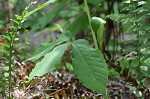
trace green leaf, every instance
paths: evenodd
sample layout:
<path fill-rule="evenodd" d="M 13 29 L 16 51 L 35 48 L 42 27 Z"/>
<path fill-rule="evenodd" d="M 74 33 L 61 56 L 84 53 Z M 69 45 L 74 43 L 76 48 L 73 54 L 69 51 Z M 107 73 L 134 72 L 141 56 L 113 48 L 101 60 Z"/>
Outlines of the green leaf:
<path fill-rule="evenodd" d="M 143 35 L 142 35 L 138 38 L 141 39 L 150 39 L 150 34 L 145 34 Z M 150 28 L 150 25 L 149 26 Z"/>
<path fill-rule="evenodd" d="M 97 49 L 92 48 L 88 42 L 89 41 L 83 40 L 78 40 L 72 43 L 73 48 L 72 52 L 73 58 L 73 67 L 74 71 L 77 75 L 80 81 L 88 88 L 94 91 L 96 91 L 102 93 L 106 99 L 107 99 L 106 85 L 106 84 L 108 80 L 108 71 L 105 59 L 104 58 L 100 51 Z"/>
<path fill-rule="evenodd" d="M 114 21 L 119 23 L 120 22 L 123 20 L 126 15 L 124 14 L 110 14 L 106 16 L 108 18 Z"/>
<path fill-rule="evenodd" d="M 137 31 L 145 31 L 149 32 L 150 30 L 150 24 L 147 24 L 145 23 L 141 25 L 137 28 Z"/>
<path fill-rule="evenodd" d="M 34 56 L 28 59 L 28 60 L 32 61 L 36 61 L 47 53 L 48 53 L 56 46 L 62 43 L 63 42 L 70 40 L 72 36 L 70 32 L 66 32 L 66 33 L 61 34 L 57 41 L 54 42 L 49 44 L 42 44 L 35 52 Z"/>
<path fill-rule="evenodd" d="M 84 15 L 80 15 L 69 25 L 68 30 L 73 34 L 71 35 L 75 35 L 82 30 L 85 32 L 87 32 L 89 23 L 88 20 L 88 18 L 86 14 L 82 14 Z"/>
<path fill-rule="evenodd" d="M 29 80 L 30 80 L 35 76 L 41 76 L 56 69 L 61 62 L 62 57 L 66 49 L 68 48 L 69 44 L 70 43 L 67 43 L 60 45 L 55 48 L 49 53 L 47 53 L 43 59 L 38 63 L 37 63 L 35 67 L 32 71 L 29 76 Z"/>
<path fill-rule="evenodd" d="M 139 49 L 148 48 L 150 47 L 150 42 L 146 42 L 148 43 L 142 44 L 139 48 Z"/>
<path fill-rule="evenodd" d="M 24 15 L 24 19 L 28 17 L 32 14 L 46 6 L 50 4 L 55 2 L 57 0 L 50 0 L 46 2 L 45 3 L 40 5 L 36 8 L 33 10 L 29 12 Z"/>
<path fill-rule="evenodd" d="M 149 60 L 150 62 L 150 54 L 146 54 L 146 56 L 145 54 L 141 61 L 145 61 Z"/>
<path fill-rule="evenodd" d="M 85 8 L 85 9 L 88 19 L 90 26 L 91 31 L 94 42 L 94 45 L 97 50 L 98 48 L 98 46 L 95 34 L 91 26 L 91 19 L 90 12 L 87 2 L 87 0 L 84 0 Z"/>
<path fill-rule="evenodd" d="M 150 13 L 148 13 L 143 15 L 136 21 L 138 22 L 142 20 L 150 18 Z"/>

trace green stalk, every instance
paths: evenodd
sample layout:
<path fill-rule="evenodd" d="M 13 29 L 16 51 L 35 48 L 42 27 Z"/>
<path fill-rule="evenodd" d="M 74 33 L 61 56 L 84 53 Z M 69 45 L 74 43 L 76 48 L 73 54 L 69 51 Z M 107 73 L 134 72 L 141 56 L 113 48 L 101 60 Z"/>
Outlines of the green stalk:
<path fill-rule="evenodd" d="M 11 73 L 12 69 L 12 57 L 13 43 L 12 38 L 11 36 L 11 40 L 9 54 L 9 98 L 11 98 L 11 93 L 12 83 L 11 85 L 12 72 Z"/>
<path fill-rule="evenodd" d="M 139 50 L 140 46 L 140 42 L 139 38 L 140 34 L 138 30 L 137 32 L 136 30 L 138 42 L 137 47 L 137 53 L 138 67 L 138 71 L 137 69 L 138 74 L 138 78 L 140 82 L 140 86 L 142 84 L 141 79 L 141 72 L 140 65 L 141 67 L 141 62 L 140 57 L 141 59 L 140 52 L 140 48 Z M 133 6 L 133 10 L 136 10 L 135 6 L 136 8 L 136 6 L 133 0 L 131 0 L 132 3 L 134 7 Z M 133 23 L 137 26 L 135 27 L 139 27 L 139 24 L 136 22 Z M 138 19 L 138 16 L 136 11 L 135 14 L 135 18 Z"/>
<path fill-rule="evenodd" d="M 89 8 L 86 0 L 84 0 L 84 3 L 86 8 L 86 12 L 88 17 L 88 22 L 89 20 L 90 28 L 92 33 L 93 41 L 94 39 L 94 44 L 96 49 L 100 49 L 98 47 L 98 45 L 95 33 L 93 29 L 92 30 L 91 19 Z M 102 32 L 104 27 L 102 27 L 96 32 L 100 32 L 101 33 Z M 104 94 L 104 99 L 108 99 L 106 94 L 105 96 Z M 98 35 L 99 37 L 99 34 Z M 107 95 L 107 92 L 106 93 Z"/>
<path fill-rule="evenodd" d="M 11 39 L 9 45 L 10 46 L 9 51 L 9 66 L 8 64 L 9 68 L 9 79 L 8 77 L 9 83 L 9 99 L 11 99 L 11 95 L 12 81 L 11 83 L 12 76 L 12 72 L 13 68 L 12 70 L 13 63 L 12 59 L 13 55 L 13 48 L 14 42 L 17 32 L 16 30 L 11 33 L 9 33 L 9 35 Z"/>
<path fill-rule="evenodd" d="M 96 37 L 94 32 L 91 26 L 91 18 L 88 5 L 86 0 L 84 0 L 84 3 L 86 8 L 86 12 L 88 17 L 88 22 L 89 20 L 90 27 L 92 34 L 92 35 L 94 42 L 95 48 L 98 49 L 98 46 Z"/>
<path fill-rule="evenodd" d="M 25 34 L 26 36 L 27 34 L 27 32 L 25 28 L 23 26 L 22 28 L 22 23 L 24 22 L 26 18 L 33 14 L 35 12 L 41 9 L 49 4 L 53 3 L 58 0 L 50 0 L 45 3 L 40 5 L 36 8 L 33 10 L 29 12 L 28 11 L 28 10 L 32 4 L 35 4 L 35 2 L 31 2 L 31 4 L 28 4 L 30 5 L 26 7 L 24 11 L 23 11 L 21 16 L 17 16 L 16 19 L 17 20 L 13 20 L 14 24 L 11 28 L 12 30 L 11 32 L 7 31 L 8 32 L 6 36 L 7 39 L 7 36 L 10 38 L 7 43 L 8 43 L 9 47 L 9 49 L 6 48 L 5 51 L 6 49 L 9 54 L 8 56 L 7 54 L 7 58 L 8 62 L 7 65 L 9 68 L 10 69 L 6 72 L 8 72 L 8 77 L 7 79 L 8 83 L 8 87 L 7 85 L 8 89 L 8 99 L 11 99 L 12 98 L 11 91 L 12 85 L 11 78 L 12 80 L 12 75 L 13 67 L 12 69 L 13 63 L 13 59 L 12 61 L 13 56 L 14 46 L 15 39 L 19 32 L 19 29 L 24 28 Z M 25 40 L 27 41 L 26 37 Z"/>

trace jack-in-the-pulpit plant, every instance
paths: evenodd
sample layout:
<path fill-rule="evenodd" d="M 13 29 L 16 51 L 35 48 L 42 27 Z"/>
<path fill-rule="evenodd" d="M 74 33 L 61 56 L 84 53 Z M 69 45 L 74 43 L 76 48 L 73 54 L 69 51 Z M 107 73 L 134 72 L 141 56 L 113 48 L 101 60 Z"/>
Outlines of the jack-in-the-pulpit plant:
<path fill-rule="evenodd" d="M 35 52 L 34 56 L 27 60 L 37 62 L 36 66 L 35 67 L 32 71 L 29 76 L 29 80 L 31 80 L 36 76 L 41 76 L 58 68 L 59 68 L 64 54 L 67 49 L 70 48 L 72 48 L 70 50 L 72 58 L 72 62 L 73 70 L 81 82 L 88 88 L 92 90 L 103 94 L 104 98 L 107 99 L 106 82 L 107 84 L 108 78 L 108 71 L 105 59 L 104 58 L 102 52 L 101 54 L 102 48 L 103 36 L 103 32 L 104 24 L 106 23 L 103 19 L 96 17 L 94 17 L 91 19 L 88 8 L 87 2 L 88 1 L 84 0 L 84 2 L 88 18 L 90 27 L 91 29 L 94 42 L 95 48 L 92 47 L 87 40 L 83 39 L 79 39 L 74 41 L 72 39 L 72 33 L 68 32 L 63 32 L 60 36 L 56 41 L 51 43 L 47 43 L 41 44 L 41 45 Z M 97 38 L 96 36 L 97 34 Z"/>

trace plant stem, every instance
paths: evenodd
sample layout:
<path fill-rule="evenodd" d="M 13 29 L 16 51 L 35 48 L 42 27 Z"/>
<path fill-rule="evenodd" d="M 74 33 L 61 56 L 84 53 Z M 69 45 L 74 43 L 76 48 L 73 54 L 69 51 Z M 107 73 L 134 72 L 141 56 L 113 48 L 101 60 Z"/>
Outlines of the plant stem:
<path fill-rule="evenodd" d="M 94 41 L 94 45 L 97 50 L 98 48 L 98 46 L 96 37 L 94 32 L 91 26 L 91 18 L 88 5 L 86 0 L 84 0 L 84 3 L 86 8 L 86 12 L 88 17 L 88 22 L 89 20 L 90 27 L 92 34 L 93 39 Z"/>
<path fill-rule="evenodd" d="M 9 52 L 9 66 L 8 64 L 9 68 L 9 80 L 8 78 L 9 82 L 9 99 L 11 99 L 11 95 L 12 81 L 11 83 L 12 76 L 12 72 L 13 68 L 12 70 L 13 63 L 12 59 L 13 55 L 14 48 L 13 50 L 15 38 L 17 34 L 17 31 L 19 28 L 18 29 L 13 31 L 12 34 L 10 31 L 9 35 L 11 39 L 10 40 L 9 47 L 10 45 Z M 18 27 L 19 27 L 19 26 L 18 25 Z"/>
<path fill-rule="evenodd" d="M 137 54 L 138 66 L 137 70 L 138 74 L 138 78 L 140 82 L 140 86 L 142 84 L 141 79 L 141 72 L 140 65 L 141 67 L 141 62 L 140 57 L 141 59 L 140 52 L 140 47 L 139 49 L 140 45 L 140 41 L 139 38 L 140 34 L 139 31 L 136 31 L 137 35 L 137 41 L 138 39 L 137 48 Z M 136 10 L 136 6 L 133 0 L 131 0 L 131 1 L 133 5 L 133 10 Z M 138 19 L 138 15 L 136 11 L 135 14 L 135 18 Z M 135 27 L 139 27 L 139 24 L 136 22 L 133 23 L 137 26 Z"/>
<path fill-rule="evenodd" d="M 11 98 L 11 91 L 12 83 L 11 85 L 12 72 L 11 73 L 12 69 L 12 58 L 13 44 L 13 38 L 11 36 L 11 43 L 8 45 L 10 45 L 9 54 L 9 98 Z"/>

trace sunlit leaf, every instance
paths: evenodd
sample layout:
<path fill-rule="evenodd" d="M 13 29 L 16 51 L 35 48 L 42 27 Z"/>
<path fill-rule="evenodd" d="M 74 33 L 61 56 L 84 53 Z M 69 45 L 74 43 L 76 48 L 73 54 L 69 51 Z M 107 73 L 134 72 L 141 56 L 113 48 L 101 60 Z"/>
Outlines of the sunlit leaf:
<path fill-rule="evenodd" d="M 63 33 L 58 39 L 58 40 L 52 43 L 43 44 L 35 51 L 34 56 L 28 59 L 28 60 L 32 61 L 36 61 L 47 53 L 50 53 L 48 52 L 52 51 L 53 48 L 58 45 L 62 43 L 63 42 L 70 40 L 72 36 L 70 32 L 65 32 L 67 33 Z"/>
<path fill-rule="evenodd" d="M 30 15 L 37 11 L 50 4 L 55 2 L 57 0 L 50 0 L 45 3 L 38 6 L 38 7 L 31 11 L 25 14 L 24 17 L 25 18 L 29 17 Z"/>
<path fill-rule="evenodd" d="M 55 48 L 49 53 L 47 53 L 41 61 L 37 63 L 35 67 L 32 71 L 29 76 L 29 80 L 30 80 L 35 76 L 41 76 L 56 69 L 61 62 L 62 58 L 63 55 L 66 49 L 68 48 L 69 44 L 67 43 L 60 45 Z"/>
<path fill-rule="evenodd" d="M 72 53 L 73 57 L 73 61 L 72 59 L 73 65 L 73 69 L 80 81 L 88 88 L 94 91 L 95 91 L 99 92 L 103 94 L 105 98 L 107 98 L 106 85 L 106 84 L 108 80 L 108 71 L 107 67 L 106 62 L 103 57 L 103 56 L 99 50 L 97 49 L 92 48 L 88 42 L 89 41 L 83 40 L 78 40 L 72 43 L 73 48 Z"/>

